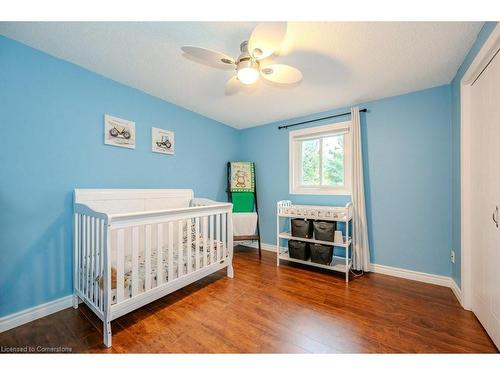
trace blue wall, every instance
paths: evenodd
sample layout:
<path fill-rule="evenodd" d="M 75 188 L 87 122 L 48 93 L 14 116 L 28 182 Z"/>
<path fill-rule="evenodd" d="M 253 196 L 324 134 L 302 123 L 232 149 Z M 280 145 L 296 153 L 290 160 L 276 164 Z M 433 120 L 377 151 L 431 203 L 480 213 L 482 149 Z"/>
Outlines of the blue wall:
<path fill-rule="evenodd" d="M 361 115 L 361 123 L 365 177 L 365 185 L 371 259 L 374 263 L 448 276 L 451 271 L 449 256 L 451 244 L 451 101 L 449 85 L 361 104 L 370 111 Z M 278 125 L 348 111 L 345 107 L 338 110 L 249 129 L 242 131 L 242 156 L 246 159 L 255 161 L 258 187 L 262 234 L 264 243 L 275 243 L 275 205 L 278 200 L 287 199 L 300 203 L 321 204 L 344 204 L 351 198 L 343 196 L 319 196 L 289 195 L 288 190 L 288 130 L 277 130 Z M 342 121 L 348 118 L 341 118 L 337 121 Z"/>
<path fill-rule="evenodd" d="M 1 317 L 72 293 L 71 211 L 73 189 L 94 187 L 109 188 L 193 188 L 196 195 L 217 199 L 225 199 L 225 162 L 237 158 L 239 133 L 234 129 L 83 69 L 8 39 L 0 36 L 0 306 Z M 135 151 L 103 144 L 103 117 L 105 113 L 135 121 L 137 139 Z M 151 153 L 151 126 L 174 130 L 176 137 L 176 154 L 172 156 Z"/>
<path fill-rule="evenodd" d="M 460 81 L 488 37 L 496 26 L 497 22 L 486 22 L 478 35 L 478 37 L 465 58 L 451 84 L 452 100 L 452 216 L 453 220 L 452 231 L 452 246 L 455 251 L 456 257 L 455 264 L 452 264 L 452 277 L 459 286 L 461 285 L 461 223 L 460 216 L 461 212 L 460 191 L 460 114 L 461 110 L 460 105 Z"/>

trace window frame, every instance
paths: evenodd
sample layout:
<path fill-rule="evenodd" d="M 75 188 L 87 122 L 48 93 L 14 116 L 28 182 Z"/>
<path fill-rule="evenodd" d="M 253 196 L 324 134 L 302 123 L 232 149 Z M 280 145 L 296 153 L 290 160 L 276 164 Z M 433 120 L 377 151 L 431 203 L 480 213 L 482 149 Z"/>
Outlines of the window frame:
<path fill-rule="evenodd" d="M 340 122 L 292 131 L 289 132 L 289 193 L 299 195 L 351 195 L 352 191 L 352 131 L 351 127 L 352 123 L 349 119 L 348 121 Z M 301 182 L 302 162 L 301 164 L 302 152 L 301 142 L 306 138 L 315 139 L 338 135 L 344 131 L 344 185 L 338 187 L 317 185 L 313 186 L 302 185 Z M 323 169 L 322 160 L 322 142 L 320 142 L 320 180 Z"/>

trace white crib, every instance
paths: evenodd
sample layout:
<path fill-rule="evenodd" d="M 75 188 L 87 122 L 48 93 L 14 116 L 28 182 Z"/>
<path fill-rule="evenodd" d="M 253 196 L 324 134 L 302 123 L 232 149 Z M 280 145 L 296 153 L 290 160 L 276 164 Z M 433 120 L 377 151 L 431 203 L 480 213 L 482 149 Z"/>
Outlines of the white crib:
<path fill-rule="evenodd" d="M 110 348 L 112 342 L 111 321 L 117 318 L 219 270 L 227 267 L 227 276 L 233 278 L 232 257 L 233 253 L 232 204 L 217 202 L 205 199 L 193 199 L 193 190 L 159 189 L 76 189 L 74 193 L 74 290 L 73 305 L 76 309 L 81 299 L 103 322 L 104 344 Z"/>

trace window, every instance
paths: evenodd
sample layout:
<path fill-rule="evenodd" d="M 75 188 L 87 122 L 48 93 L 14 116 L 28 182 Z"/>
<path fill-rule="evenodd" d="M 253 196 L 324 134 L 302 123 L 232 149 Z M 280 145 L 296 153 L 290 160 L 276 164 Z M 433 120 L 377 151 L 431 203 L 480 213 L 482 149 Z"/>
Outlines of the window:
<path fill-rule="evenodd" d="M 294 131 L 290 132 L 289 146 L 290 152 L 289 168 L 290 178 L 290 194 L 340 195 L 351 195 L 351 148 L 350 121 L 339 123 Z"/>

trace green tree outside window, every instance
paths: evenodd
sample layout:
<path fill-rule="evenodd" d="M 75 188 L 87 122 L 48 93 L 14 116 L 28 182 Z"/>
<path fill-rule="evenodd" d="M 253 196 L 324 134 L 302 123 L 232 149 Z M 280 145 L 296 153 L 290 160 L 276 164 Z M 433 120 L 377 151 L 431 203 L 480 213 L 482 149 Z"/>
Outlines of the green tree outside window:
<path fill-rule="evenodd" d="M 310 140 L 301 141 L 302 161 L 302 179 L 301 184 L 304 186 L 344 186 L 344 135 L 333 136 Z"/>

